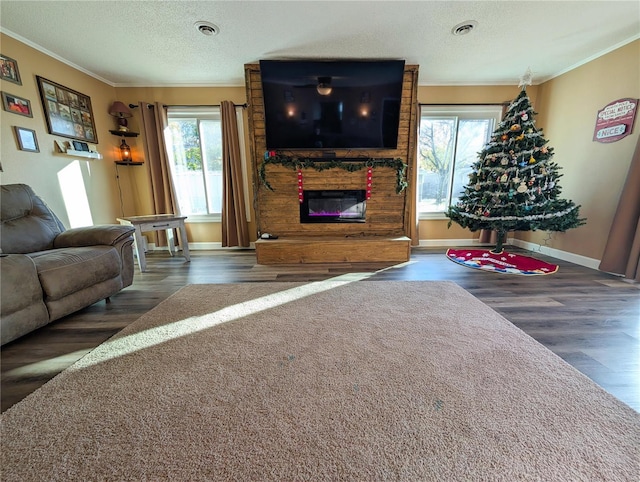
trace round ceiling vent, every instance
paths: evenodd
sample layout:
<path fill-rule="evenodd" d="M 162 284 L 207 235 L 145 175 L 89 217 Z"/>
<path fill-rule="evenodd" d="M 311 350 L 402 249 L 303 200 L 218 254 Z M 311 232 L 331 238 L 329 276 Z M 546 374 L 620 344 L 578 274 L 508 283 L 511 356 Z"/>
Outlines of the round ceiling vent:
<path fill-rule="evenodd" d="M 219 27 L 209 22 L 199 21 L 194 24 L 198 31 L 204 35 L 211 36 L 217 35 L 219 32 Z"/>
<path fill-rule="evenodd" d="M 460 36 L 461 35 L 465 35 L 471 32 L 478 24 L 476 21 L 470 20 L 461 23 L 453 27 L 451 31 L 454 35 Z"/>

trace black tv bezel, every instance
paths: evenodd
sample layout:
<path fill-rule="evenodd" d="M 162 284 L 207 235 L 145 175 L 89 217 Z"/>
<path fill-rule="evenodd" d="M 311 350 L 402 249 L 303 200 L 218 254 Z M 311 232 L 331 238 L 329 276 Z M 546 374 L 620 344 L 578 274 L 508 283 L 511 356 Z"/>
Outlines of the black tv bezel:
<path fill-rule="evenodd" d="M 335 146 L 319 147 L 315 146 L 295 147 L 275 145 L 269 142 L 269 123 L 267 109 L 267 102 L 264 89 L 264 81 L 262 91 L 265 127 L 265 146 L 268 151 L 315 151 L 324 153 L 332 151 L 375 151 L 373 152 L 394 150 L 398 149 L 400 132 L 400 121 L 402 109 L 402 90 L 404 86 L 404 75 L 406 71 L 406 61 L 402 59 L 365 59 L 361 60 L 341 59 L 311 59 L 289 60 L 266 59 L 259 61 L 261 79 L 262 81 L 262 66 L 264 62 L 287 64 L 316 64 L 320 65 L 327 64 L 344 64 L 344 66 L 361 66 L 367 64 L 371 66 L 378 64 L 387 63 L 401 65 L 400 73 L 398 81 L 399 87 L 399 91 L 397 99 L 398 103 L 398 113 L 397 111 L 398 124 L 395 130 L 395 141 L 393 145 L 357 146 Z"/>

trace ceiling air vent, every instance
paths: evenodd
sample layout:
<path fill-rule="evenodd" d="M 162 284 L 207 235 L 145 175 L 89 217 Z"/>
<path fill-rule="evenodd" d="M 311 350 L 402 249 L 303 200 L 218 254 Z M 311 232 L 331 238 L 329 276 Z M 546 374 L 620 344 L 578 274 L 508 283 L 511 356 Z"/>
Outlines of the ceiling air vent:
<path fill-rule="evenodd" d="M 452 34 L 459 36 L 468 34 L 476 27 L 478 23 L 472 20 L 470 20 L 461 23 L 455 26 L 451 29 Z"/>
<path fill-rule="evenodd" d="M 219 27 L 209 22 L 199 21 L 194 24 L 198 31 L 207 36 L 213 36 L 219 34 Z"/>

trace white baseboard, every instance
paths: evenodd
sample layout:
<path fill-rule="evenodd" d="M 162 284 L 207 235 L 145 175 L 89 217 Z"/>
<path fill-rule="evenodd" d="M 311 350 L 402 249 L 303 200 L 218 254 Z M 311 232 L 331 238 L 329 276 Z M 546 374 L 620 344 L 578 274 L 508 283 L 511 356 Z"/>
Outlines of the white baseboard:
<path fill-rule="evenodd" d="M 251 249 L 255 249 L 255 244 L 251 241 L 249 248 L 237 247 L 222 247 L 222 242 L 197 242 L 193 243 L 189 243 L 189 250 L 197 251 L 198 250 L 234 250 Z M 168 250 L 168 246 L 160 247 L 156 247 L 154 243 L 148 243 L 147 250 L 151 251 L 156 250 Z"/>
<path fill-rule="evenodd" d="M 589 268 L 598 270 L 601 260 L 588 257 L 541 245 L 517 239 L 511 240 L 511 244 L 531 251 L 538 252 L 559 259 Z"/>
<path fill-rule="evenodd" d="M 496 243 L 480 243 L 477 238 L 475 239 L 439 239 L 419 240 L 419 247 L 457 247 L 480 246 L 491 246 Z M 509 238 L 506 244 L 510 244 L 511 238 Z"/>

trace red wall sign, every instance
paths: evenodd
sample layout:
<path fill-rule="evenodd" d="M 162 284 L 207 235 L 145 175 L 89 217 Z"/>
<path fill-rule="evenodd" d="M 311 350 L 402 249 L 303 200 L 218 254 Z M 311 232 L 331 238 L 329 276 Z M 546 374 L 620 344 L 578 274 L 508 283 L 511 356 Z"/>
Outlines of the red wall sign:
<path fill-rule="evenodd" d="M 598 111 L 594 133 L 593 141 L 604 143 L 609 143 L 617 141 L 632 133 L 634 123 L 638 104 L 638 99 L 624 98 L 611 102 L 602 109 Z"/>

